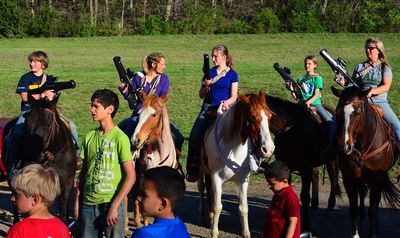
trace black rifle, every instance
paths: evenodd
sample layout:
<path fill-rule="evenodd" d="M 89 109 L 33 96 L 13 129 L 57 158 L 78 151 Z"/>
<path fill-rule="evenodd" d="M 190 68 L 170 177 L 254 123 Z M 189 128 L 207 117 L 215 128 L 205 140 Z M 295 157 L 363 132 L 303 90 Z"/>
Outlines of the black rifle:
<path fill-rule="evenodd" d="M 295 94 L 296 99 L 298 99 L 302 97 L 301 90 L 300 86 L 296 83 L 295 79 L 290 75 L 290 69 L 286 67 L 282 68 L 280 67 L 279 63 L 275 63 L 273 66 L 275 70 L 279 73 L 282 78 L 284 79 L 286 88 L 290 91 Z M 292 85 L 292 89 L 291 87 Z"/>
<path fill-rule="evenodd" d="M 328 64 L 336 75 L 339 76 L 343 77 L 345 80 L 345 85 L 341 85 L 343 86 L 347 86 L 350 83 L 357 87 L 359 87 L 355 82 L 349 75 L 346 68 L 346 64 L 344 60 L 340 58 L 339 58 L 336 60 L 335 60 L 328 54 L 326 49 L 322 49 L 320 52 L 320 54 Z"/>
<path fill-rule="evenodd" d="M 37 88 L 31 89 L 29 91 L 30 94 L 38 94 L 42 93 L 47 90 L 53 90 L 56 92 L 58 92 L 62 90 L 75 88 L 76 86 L 76 84 L 74 80 L 72 80 L 65 82 L 56 82 L 58 78 L 50 75 L 47 75 L 46 81 L 42 86 Z"/>
<path fill-rule="evenodd" d="M 128 68 L 126 71 L 122 63 L 121 58 L 120 56 L 116 56 L 112 58 L 115 65 L 117 71 L 121 82 L 127 84 L 128 88 L 128 94 L 126 97 L 124 94 L 125 99 L 129 100 L 128 101 L 129 106 L 131 109 L 135 109 L 139 98 L 140 91 L 138 90 L 134 90 L 132 87 L 130 79 L 134 77 L 134 76 L 133 72 Z"/>
<path fill-rule="evenodd" d="M 210 69 L 209 56 L 208 54 L 204 54 L 203 57 L 203 70 L 202 68 L 203 74 L 203 81 L 209 79 L 210 79 Z"/>

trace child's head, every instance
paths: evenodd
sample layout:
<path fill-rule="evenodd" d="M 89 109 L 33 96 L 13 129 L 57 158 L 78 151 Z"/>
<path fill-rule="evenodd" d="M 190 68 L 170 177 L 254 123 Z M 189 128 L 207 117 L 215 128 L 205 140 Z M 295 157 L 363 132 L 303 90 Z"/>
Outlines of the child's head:
<path fill-rule="evenodd" d="M 92 106 L 93 109 L 93 103 L 97 102 L 98 103 L 103 107 L 110 112 L 112 118 L 114 118 L 114 117 L 118 110 L 119 106 L 119 100 L 117 95 L 112 91 L 108 89 L 103 89 L 95 91 L 91 98 Z"/>
<path fill-rule="evenodd" d="M 165 66 L 165 57 L 163 54 L 159 53 L 151 53 L 151 54 L 145 57 L 143 61 L 143 71 L 147 74 L 152 70 L 160 74 L 164 72 Z"/>
<path fill-rule="evenodd" d="M 43 68 L 43 69 L 47 69 L 49 62 L 49 61 L 48 57 L 46 53 L 42 51 L 35 51 L 30 54 L 29 53 L 28 59 L 30 63 L 33 62 L 40 62 Z"/>
<path fill-rule="evenodd" d="M 307 56 L 304 60 L 304 65 L 305 69 L 308 73 L 310 72 L 314 72 L 314 70 L 316 70 L 318 66 L 317 58 L 315 56 L 311 55 Z"/>
<path fill-rule="evenodd" d="M 275 192 L 282 190 L 284 188 L 289 186 L 289 182 L 290 170 L 282 161 L 275 161 L 270 164 L 270 165 L 265 168 L 265 177 L 271 190 Z"/>
<path fill-rule="evenodd" d="M 140 192 L 140 206 L 142 211 L 144 215 L 158 217 L 163 214 L 163 215 L 167 214 L 172 211 L 179 199 L 183 196 L 186 189 L 183 176 L 176 170 L 172 168 L 167 166 L 158 167 L 147 170 L 144 174 L 142 180 Z"/>
<path fill-rule="evenodd" d="M 16 172 L 11 181 L 11 185 L 13 192 L 13 201 L 16 203 L 17 209 L 24 213 L 29 212 L 29 208 L 31 204 L 24 204 L 24 201 L 30 200 L 36 203 L 40 200 L 47 208 L 51 205 L 56 197 L 56 196 L 60 194 L 60 184 L 59 177 L 56 171 L 52 168 L 48 167 L 44 167 L 39 164 L 29 164 Z M 40 195 L 40 198 L 36 197 Z"/>

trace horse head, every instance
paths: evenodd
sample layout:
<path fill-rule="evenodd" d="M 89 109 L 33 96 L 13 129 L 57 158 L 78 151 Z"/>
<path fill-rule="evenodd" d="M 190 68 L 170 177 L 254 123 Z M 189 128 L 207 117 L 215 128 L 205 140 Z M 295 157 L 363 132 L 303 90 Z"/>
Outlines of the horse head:
<path fill-rule="evenodd" d="M 337 89 L 334 87 L 330 87 L 334 95 L 340 99 L 336 108 L 336 114 L 338 129 L 338 144 L 339 148 L 347 155 L 349 155 L 354 152 L 355 148 L 354 147 L 358 139 L 359 134 L 364 130 L 366 125 L 368 105 L 367 96 L 371 89 L 362 91 L 359 87 L 349 87 L 342 90 Z"/>
<path fill-rule="evenodd" d="M 149 144 L 158 139 L 163 129 L 163 115 L 165 108 L 165 104 L 169 95 L 166 95 L 159 97 L 155 95 L 147 95 L 143 93 L 143 105 L 139 112 L 139 121 L 131 139 L 134 150 L 138 150 L 142 149 L 145 144 Z"/>
<path fill-rule="evenodd" d="M 258 95 L 257 94 L 239 95 L 239 99 L 242 104 L 245 105 L 244 110 L 244 119 L 245 124 L 243 128 L 242 135 L 243 139 L 248 137 L 252 139 L 253 151 L 258 157 L 265 158 L 272 156 L 275 146 L 272 140 L 271 134 L 269 128 L 269 120 L 271 119 L 272 113 L 266 103 L 265 96 L 264 92 L 260 91 Z"/>

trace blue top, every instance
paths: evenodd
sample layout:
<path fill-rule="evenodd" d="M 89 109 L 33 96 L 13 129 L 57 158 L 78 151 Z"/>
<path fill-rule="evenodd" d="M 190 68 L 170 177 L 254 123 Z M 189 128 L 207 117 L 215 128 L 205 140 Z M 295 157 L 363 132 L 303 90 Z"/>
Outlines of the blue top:
<path fill-rule="evenodd" d="M 42 81 L 43 73 L 41 76 L 37 76 L 31 71 L 27 73 L 23 75 L 22 75 L 20 79 L 16 89 L 16 93 L 20 94 L 24 92 L 28 92 L 29 90 L 29 86 L 35 84 L 40 85 L 41 79 Z M 22 102 L 21 100 L 21 111 L 26 111 L 30 109 L 30 107 L 28 103 L 26 102 Z"/>
<path fill-rule="evenodd" d="M 169 91 L 170 84 L 169 77 L 165 74 L 161 74 L 161 77 L 158 84 L 155 89 L 154 94 L 154 95 L 158 96 L 162 96 L 166 95 Z M 142 86 L 142 79 L 145 80 L 144 78 L 144 74 L 141 72 L 137 72 L 134 76 L 133 80 L 131 81 L 131 85 L 134 91 Z M 146 81 L 143 87 L 142 91 L 146 93 L 147 94 L 149 94 L 151 88 L 155 83 L 158 76 L 157 74 L 157 76 L 153 78 L 151 82 L 149 83 Z M 134 108 L 133 114 L 137 114 L 138 112 L 142 107 L 143 103 L 143 99 L 140 94 L 139 99 L 139 100 L 135 109 Z"/>
<path fill-rule="evenodd" d="M 223 101 L 229 99 L 231 96 L 231 91 L 232 83 L 238 82 L 238 76 L 236 72 L 232 69 L 230 69 L 226 74 L 226 75 L 222 77 L 216 82 L 210 86 L 211 104 L 212 105 L 218 105 Z M 218 75 L 217 74 L 217 69 L 218 68 L 214 67 L 210 70 L 210 77 L 213 78 Z"/>
<path fill-rule="evenodd" d="M 132 238 L 191 238 L 184 223 L 177 217 L 173 219 L 160 218 L 156 218 L 153 224 L 148 226 L 143 227 L 139 229 L 135 230 L 131 237 Z"/>

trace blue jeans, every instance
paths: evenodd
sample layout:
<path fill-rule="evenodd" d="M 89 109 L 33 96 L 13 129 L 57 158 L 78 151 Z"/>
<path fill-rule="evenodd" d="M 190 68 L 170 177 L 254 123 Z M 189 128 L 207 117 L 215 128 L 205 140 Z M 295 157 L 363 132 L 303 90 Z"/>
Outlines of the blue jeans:
<path fill-rule="evenodd" d="M 108 238 L 124 238 L 125 234 L 125 210 L 124 205 L 122 202 L 118 209 L 118 223 L 113 226 L 107 226 L 106 218 L 108 210 L 109 203 L 102 203 L 104 204 L 92 205 L 86 205 L 82 204 L 80 208 L 79 221 L 79 225 L 81 232 L 82 238 L 103 238 L 104 236 Z"/>
<path fill-rule="evenodd" d="M 201 143 L 202 145 L 204 135 L 208 125 L 210 121 L 208 114 L 209 111 L 217 108 L 220 105 L 214 106 L 210 104 L 204 103 L 200 112 L 199 113 L 197 118 L 190 133 L 189 144 L 187 162 L 187 168 L 188 168 L 198 163 L 198 157 L 200 153 Z"/>
<path fill-rule="evenodd" d="M 324 121 L 325 121 L 328 126 L 328 130 L 329 134 L 328 139 L 328 145 L 330 145 L 333 141 L 335 137 L 337 128 L 336 121 L 332 114 L 323 107 L 323 105 L 313 105 L 317 110 L 318 113 L 323 120 Z"/>
<path fill-rule="evenodd" d="M 397 142 L 399 142 L 400 138 L 400 123 L 399 119 L 393 111 L 387 101 L 380 101 L 376 102 L 376 101 L 373 103 L 379 106 L 383 109 L 384 113 L 383 117 L 387 123 L 388 122 L 390 124 L 394 132 L 396 139 Z"/>

